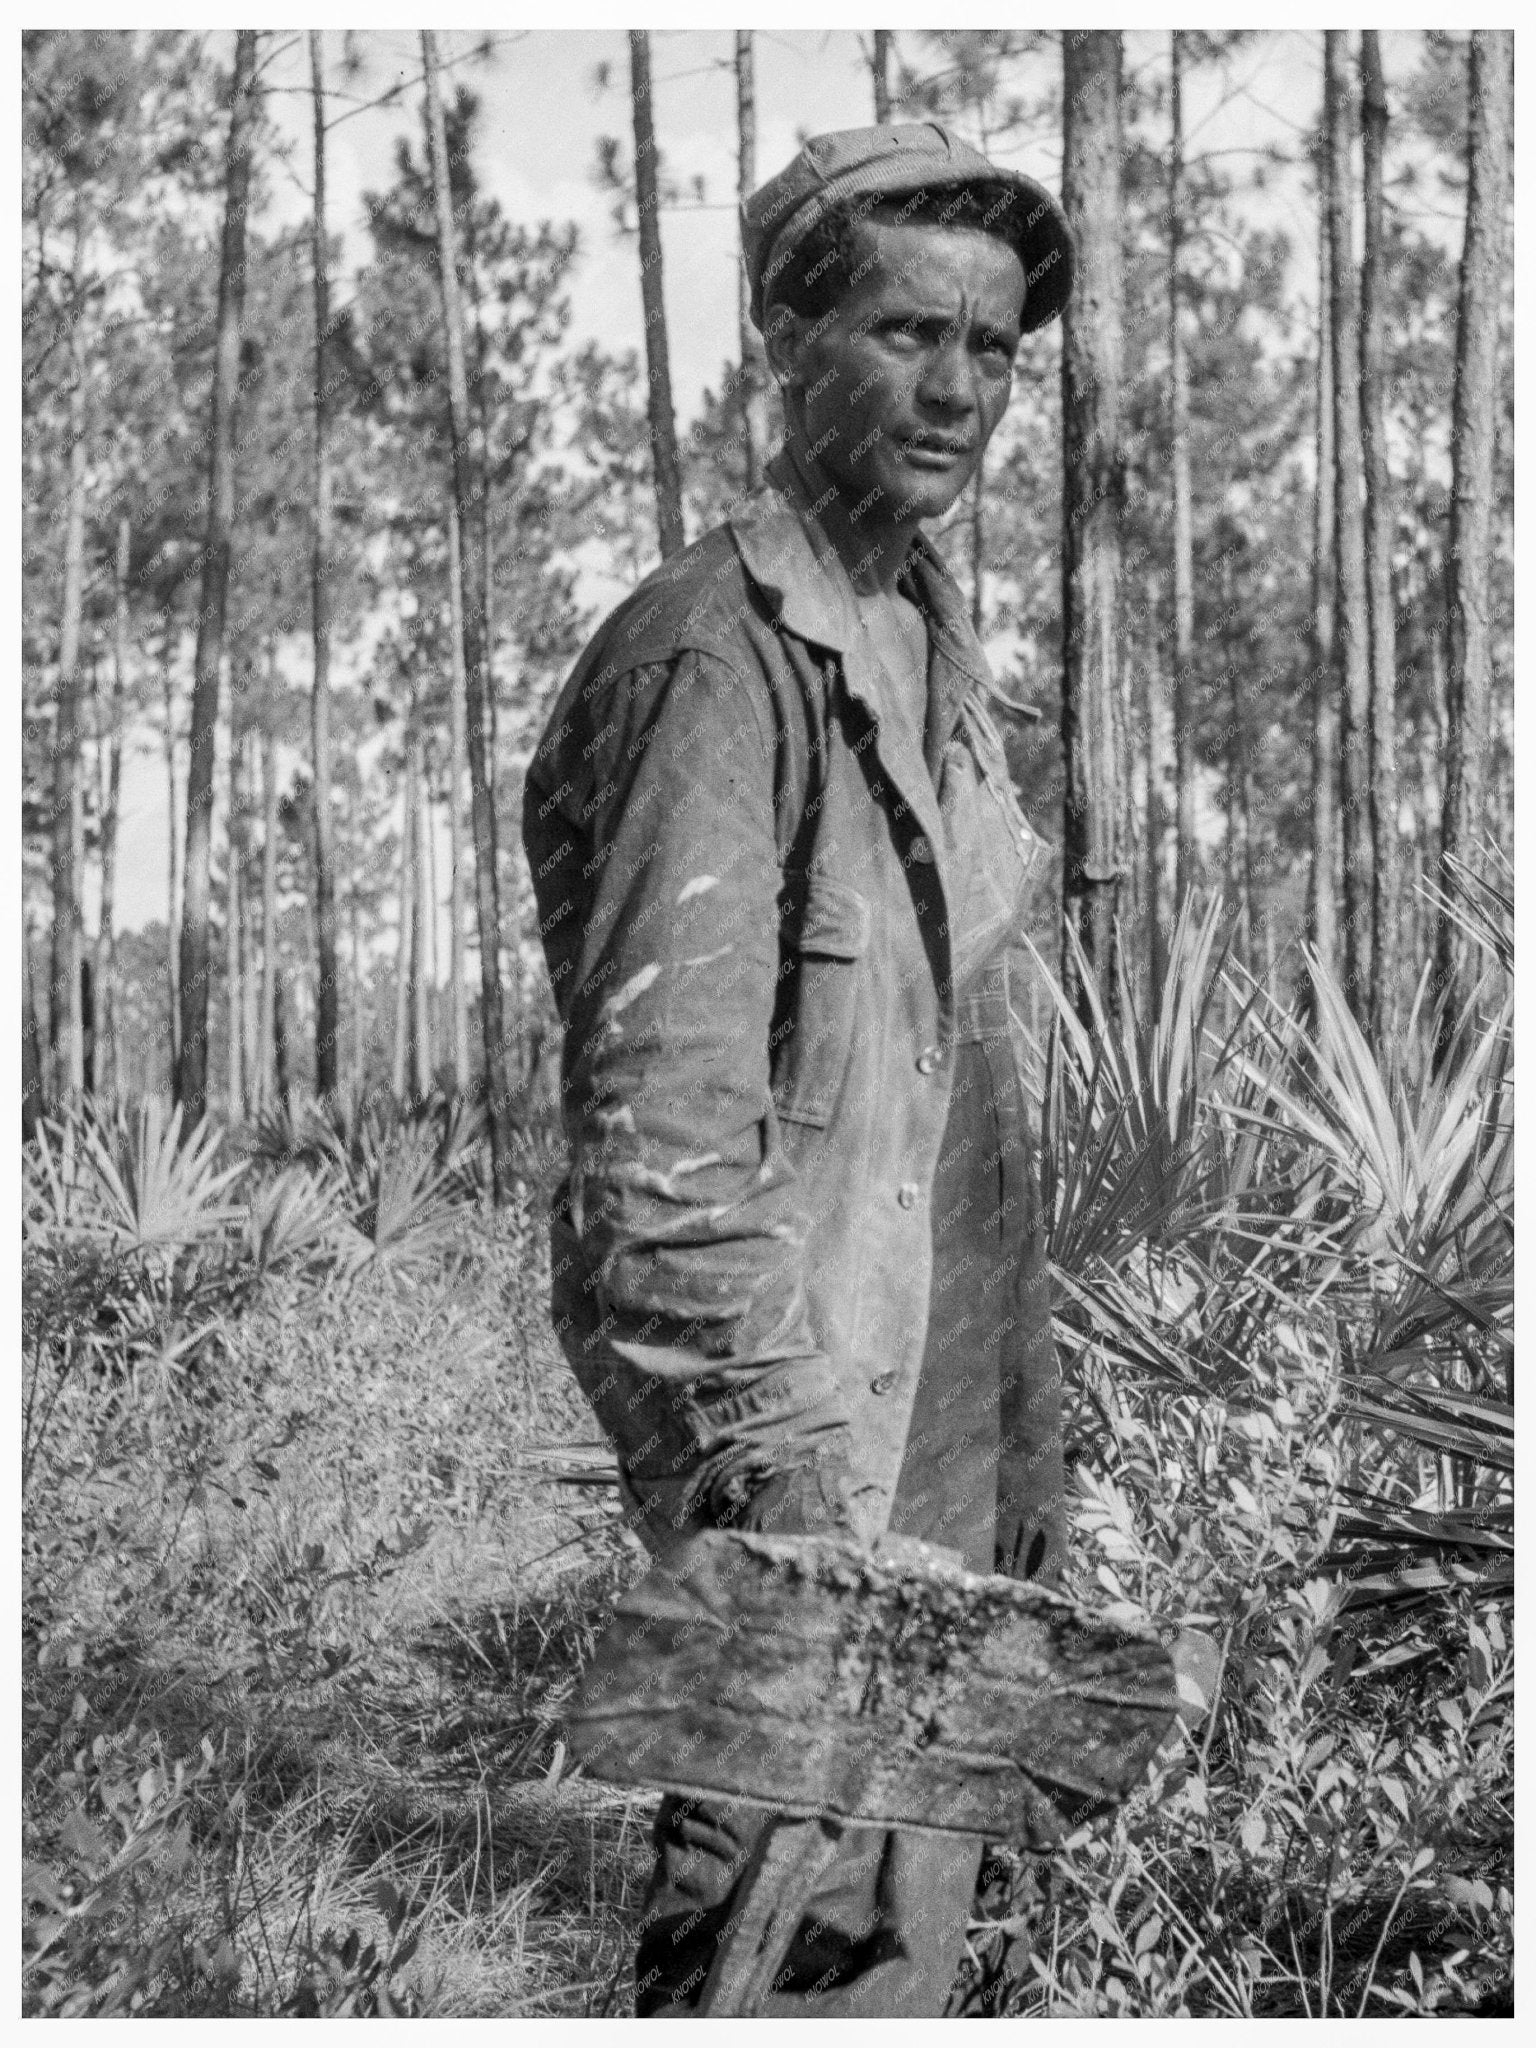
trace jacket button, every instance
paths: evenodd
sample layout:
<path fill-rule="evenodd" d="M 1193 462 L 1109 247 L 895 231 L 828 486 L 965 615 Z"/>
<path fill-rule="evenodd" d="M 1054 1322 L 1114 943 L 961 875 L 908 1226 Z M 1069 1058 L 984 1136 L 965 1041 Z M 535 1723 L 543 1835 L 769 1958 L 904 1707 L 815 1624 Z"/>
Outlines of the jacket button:
<path fill-rule="evenodd" d="M 935 859 L 932 843 L 927 837 L 919 835 L 914 841 L 911 850 L 911 857 L 914 862 L 931 865 Z"/>
<path fill-rule="evenodd" d="M 943 1062 L 945 1055 L 942 1047 L 928 1047 L 919 1055 L 916 1063 L 919 1071 L 926 1075 L 934 1073 Z"/>
<path fill-rule="evenodd" d="M 898 1191 L 897 1198 L 900 1205 L 905 1209 L 910 1209 L 915 1206 L 919 1198 L 919 1189 L 916 1183 L 908 1182 L 901 1185 Z"/>
<path fill-rule="evenodd" d="M 886 1371 L 877 1375 L 870 1383 L 872 1393 L 878 1396 L 882 1396 L 889 1392 L 895 1383 L 897 1375 L 894 1371 Z"/>

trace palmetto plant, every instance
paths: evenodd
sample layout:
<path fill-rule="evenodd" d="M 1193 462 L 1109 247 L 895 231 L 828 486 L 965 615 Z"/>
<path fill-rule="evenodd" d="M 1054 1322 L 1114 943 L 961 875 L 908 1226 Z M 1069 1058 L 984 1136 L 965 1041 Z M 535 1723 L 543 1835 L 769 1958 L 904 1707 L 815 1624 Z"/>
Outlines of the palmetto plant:
<path fill-rule="evenodd" d="M 349 1270 L 357 1262 L 354 1250 L 358 1235 L 349 1223 L 347 1182 L 334 1168 L 293 1163 L 251 1190 L 244 1222 L 245 1249 L 256 1272 L 263 1275 L 284 1267 L 316 1270 L 329 1266 Z"/>
<path fill-rule="evenodd" d="M 46 1128 L 23 1154 L 26 1328 L 51 1356 L 52 1332 L 66 1332 L 77 1356 L 81 1331 L 89 1354 L 108 1371 L 181 1375 L 257 1288 L 282 1271 L 340 1283 L 370 1273 L 411 1282 L 442 1262 L 460 1202 L 474 1191 L 473 1153 L 479 1137 L 473 1111 L 454 1114 L 445 1106 L 407 1121 L 390 1104 L 355 1105 L 351 1114 L 326 1116 L 314 1106 L 268 1111 L 232 1164 L 221 1164 L 222 1133 L 205 1122 L 185 1133 L 180 1113 L 152 1099 L 102 1125 L 86 1117 Z"/>
<path fill-rule="evenodd" d="M 264 1194 L 260 1210 L 269 1227 L 308 1241 L 318 1256 L 321 1246 L 343 1278 L 369 1270 L 399 1278 L 419 1277 L 440 1261 L 453 1230 L 456 1205 L 480 1192 L 487 1126 L 483 1109 L 461 1098 L 431 1097 L 407 1110 L 388 1095 L 376 1094 L 339 1101 L 273 1108 L 255 1122 L 248 1141 L 254 1158 L 281 1166 L 279 1177 Z"/>
<path fill-rule="evenodd" d="M 1261 986 L 1243 986 L 1218 938 L 1222 913 L 1214 902 L 1198 919 L 1187 902 L 1172 936 L 1165 980 L 1145 1006 L 1125 979 L 1113 1016 L 1084 958 L 1078 960 L 1090 1015 L 1085 1025 L 1046 969 L 1057 1010 L 1036 1081 L 1040 1100 L 1043 1183 L 1053 1270 L 1060 1297 L 1059 1334 L 1071 1348 L 1089 1342 L 1118 1367 L 1192 1390 L 1220 1388 L 1243 1376 L 1256 1351 L 1338 1289 L 1347 1224 L 1299 1134 L 1254 1115 L 1255 1060 L 1276 1059 L 1273 1005 Z"/>
<path fill-rule="evenodd" d="M 1163 1784 L 1119 1812 L 1108 1837 L 1068 1846 L 1052 1865 L 1057 1921 L 1014 1994 L 1031 2010 L 1043 1977 L 1059 2010 L 1106 2011 L 1112 1975 L 1137 1986 L 1127 2011 L 1177 2011 L 1197 1977 L 1196 2010 L 1239 2013 L 1449 2009 L 1475 1997 L 1455 1971 L 1482 1944 L 1495 1984 L 1507 1968 L 1512 1849 L 1512 1086 L 1507 892 L 1451 872 L 1448 897 L 1489 958 L 1487 975 L 1455 1021 L 1433 1013 L 1427 985 L 1390 1043 L 1368 1042 L 1323 964 L 1308 959 L 1309 1001 L 1294 1009 L 1222 949 L 1219 907 L 1180 916 L 1163 981 L 1144 1000 L 1123 983 L 1112 1014 L 1081 957 L 1086 1023 L 1062 994 L 1030 1077 L 1039 1108 L 1058 1339 L 1079 1497 L 1072 1569 L 1085 1598 L 1107 1595 L 1168 1629 L 1205 1630 L 1215 1656 L 1208 1720 L 1187 1735 Z"/>
<path fill-rule="evenodd" d="M 231 1233 L 242 1212 L 231 1196 L 246 1171 L 245 1163 L 219 1164 L 220 1135 L 204 1122 L 185 1132 L 180 1114 L 151 1099 L 103 1123 L 89 1117 L 45 1127 L 24 1154 L 23 1336 L 28 1348 L 28 1465 L 35 1459 L 42 1429 L 63 1384 L 84 1365 L 115 1378 L 165 1385 L 211 1355 L 228 1312 L 245 1300 L 251 1272 L 231 1252 Z"/>
<path fill-rule="evenodd" d="M 441 1165 L 432 1139 L 396 1133 L 366 1157 L 358 1176 L 360 1200 L 354 1214 L 355 1227 L 367 1248 L 365 1255 L 379 1271 L 409 1280 L 440 1265 L 455 1227 L 455 1214 L 460 1193 L 456 1175 Z"/>
<path fill-rule="evenodd" d="M 152 1097 L 132 1109 L 120 1110 L 110 1124 L 81 1119 L 67 1130 L 54 1125 L 51 1142 L 46 1126 L 24 1157 L 33 1200 L 29 1206 L 37 1220 L 98 1237 L 116 1250 L 173 1252 L 215 1238 L 239 1213 L 225 1197 L 245 1172 L 245 1163 L 219 1166 L 220 1133 L 203 1121 L 184 1135 L 179 1106 L 167 1116 L 160 1100 Z"/>
<path fill-rule="evenodd" d="M 1437 912 L 1449 916 L 1467 936 L 1507 974 L 1512 974 L 1514 957 L 1514 878 L 1511 857 L 1490 838 L 1483 847 L 1485 872 L 1474 871 L 1464 860 L 1452 854 L 1445 859 L 1447 882 L 1443 887 L 1427 881 L 1422 890 Z"/>
<path fill-rule="evenodd" d="M 1414 1558 L 1419 1588 L 1470 1579 L 1486 1591 L 1506 1587 L 1511 1509 L 1513 1228 L 1511 1004 L 1499 981 L 1510 951 L 1497 915 L 1508 899 L 1453 872 L 1448 887 L 1495 960 L 1454 1035 L 1454 1057 L 1437 1070 L 1424 985 L 1404 1030 L 1379 1051 L 1368 1043 L 1323 963 L 1307 957 L 1313 997 L 1305 1021 L 1233 963 L 1218 942 L 1220 905 L 1179 916 L 1162 985 L 1143 1006 L 1126 983 L 1112 1015 L 1084 958 L 1076 962 L 1090 1010 L 1086 1025 L 1053 980 L 1056 1017 L 1036 1074 L 1059 1338 L 1069 1355 L 1088 1357 L 1130 1382 L 1223 1397 L 1281 1379 L 1312 1382 L 1358 1430 L 1338 1490 L 1338 1537 L 1352 1577 L 1351 1602 L 1404 1595 L 1404 1554 Z"/>

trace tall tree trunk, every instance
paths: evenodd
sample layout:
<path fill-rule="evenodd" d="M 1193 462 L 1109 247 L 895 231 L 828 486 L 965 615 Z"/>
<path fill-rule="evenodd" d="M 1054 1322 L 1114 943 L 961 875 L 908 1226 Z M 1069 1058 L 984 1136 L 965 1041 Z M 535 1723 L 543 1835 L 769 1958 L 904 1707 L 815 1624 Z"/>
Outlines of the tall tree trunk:
<path fill-rule="evenodd" d="M 1150 973 L 1151 955 L 1140 941 L 1155 922 L 1156 892 L 1153 882 L 1153 782 L 1149 643 L 1153 622 L 1137 607 L 1137 626 L 1127 630 L 1124 695 L 1129 743 L 1128 766 L 1130 784 L 1128 854 L 1131 865 L 1125 893 L 1126 922 L 1133 935 L 1128 957 L 1135 968 L 1145 961 Z"/>
<path fill-rule="evenodd" d="M 670 370 L 659 222 L 658 174 L 651 81 L 649 35 L 644 29 L 629 31 L 640 269 L 648 375 L 648 417 L 661 553 L 666 560 L 685 546 L 680 474 Z"/>
<path fill-rule="evenodd" d="M 892 122 L 892 106 L 890 78 L 893 31 L 876 29 L 873 33 L 873 49 L 871 59 L 875 121 L 878 126 Z"/>
<path fill-rule="evenodd" d="M 393 1076 L 393 1091 L 397 1100 L 403 1100 L 412 1071 L 411 1048 L 415 894 L 413 853 L 416 816 L 414 782 L 415 748 L 408 742 L 402 789 L 402 807 L 398 929 L 396 971 L 396 1007 Z"/>
<path fill-rule="evenodd" d="M 115 1097 L 119 1091 L 115 929 L 115 900 L 121 793 L 122 743 L 126 689 L 127 595 L 131 533 L 130 522 L 125 515 L 119 519 L 114 564 L 113 653 L 112 708 L 108 719 L 100 797 L 101 903 L 95 961 L 96 1049 L 92 1087 L 97 1098 Z"/>
<path fill-rule="evenodd" d="M 1445 754 L 1439 740 L 1440 721 L 1437 714 L 1416 720 L 1415 866 L 1420 878 L 1431 876 L 1437 863 L 1441 808 L 1441 774 Z M 1415 984 L 1424 960 L 1432 954 L 1435 940 L 1431 917 L 1427 914 L 1422 886 L 1409 892 L 1414 917 L 1408 957 L 1412 962 Z M 1429 636 L 1432 681 L 1439 683 L 1439 634 L 1432 632 Z"/>
<path fill-rule="evenodd" d="M 1064 911 L 1111 1007 L 1117 1002 L 1116 922 L 1125 870 L 1126 769 L 1116 738 L 1120 547 L 1125 462 L 1119 436 L 1123 285 L 1121 243 L 1121 37 L 1117 31 L 1073 33 L 1064 40 L 1064 202 L 1078 240 L 1078 280 L 1065 314 L 1063 335 L 1064 513 L 1063 587 Z M 1081 1008 L 1086 1006 L 1071 954 L 1064 951 L 1063 970 Z"/>
<path fill-rule="evenodd" d="M 176 698 L 173 630 L 168 620 L 163 652 L 164 752 L 167 786 L 167 980 L 170 1013 L 171 1085 L 174 1090 L 180 1045 L 180 1022 L 178 936 L 181 918 L 182 876 L 177 820 L 184 815 L 178 802 L 176 768 Z"/>
<path fill-rule="evenodd" d="M 1193 663 L 1193 554 L 1189 424 L 1188 364 L 1182 312 L 1181 268 L 1184 196 L 1182 85 L 1184 61 L 1183 32 L 1171 32 L 1171 134 L 1168 203 L 1168 270 L 1170 361 L 1170 439 L 1173 510 L 1173 610 L 1174 628 L 1172 696 L 1175 760 L 1175 913 L 1198 875 L 1194 820 L 1196 733 Z"/>
<path fill-rule="evenodd" d="M 1245 947 L 1252 948 L 1252 832 L 1251 817 L 1252 787 L 1249 766 L 1249 736 L 1246 732 L 1238 667 L 1234 664 L 1230 670 L 1230 688 L 1227 712 L 1226 817 L 1225 861 L 1228 893 Z M 1223 607 L 1224 615 L 1231 615 L 1230 570 Z"/>
<path fill-rule="evenodd" d="M 750 285 L 744 261 L 737 261 L 738 307 L 739 397 L 746 488 L 749 493 L 758 488 L 766 455 L 766 428 L 757 359 L 758 344 L 750 314 Z M 743 207 L 756 186 L 756 110 L 753 32 L 735 31 L 735 71 L 738 123 L 738 206 Z"/>
<path fill-rule="evenodd" d="M 1330 155 L 1326 128 L 1320 133 L 1317 153 L 1319 250 L 1319 287 L 1314 515 L 1311 578 L 1311 710 L 1312 716 L 1311 841 L 1306 918 L 1309 942 L 1330 973 L 1337 965 L 1338 747 L 1338 704 L 1333 666 L 1335 595 L 1334 554 L 1334 432 L 1330 279 L 1332 274 L 1331 239 Z"/>
<path fill-rule="evenodd" d="M 317 952 L 316 1043 L 316 1091 L 321 1098 L 335 1098 L 338 1087 L 339 980 L 331 783 L 330 710 L 329 706 L 331 502 L 327 344 L 330 323 L 326 207 L 326 159 L 321 32 L 311 28 L 308 38 L 312 88 L 315 185 L 311 230 L 315 335 L 314 442 L 312 565 L 313 690 L 311 707 L 314 811 L 315 908 Z"/>
<path fill-rule="evenodd" d="M 1446 688 L 1448 726 L 1441 837 L 1442 857 L 1473 861 L 1486 826 L 1486 776 L 1491 737 L 1490 569 L 1498 402 L 1498 347 L 1511 141 L 1512 38 L 1508 30 L 1473 31 L 1469 51 L 1466 227 L 1460 272 L 1452 427 L 1453 473 L 1446 580 L 1449 641 Z M 1451 1026 L 1471 995 L 1473 962 L 1452 920 L 1439 918 L 1436 943 L 1436 986 L 1449 993 L 1436 1055 L 1443 1061 L 1449 1049 Z"/>
<path fill-rule="evenodd" d="M 452 1087 L 457 1090 L 467 1087 L 470 1074 L 464 934 L 464 894 L 462 804 L 465 769 L 465 689 L 462 605 L 462 566 L 456 503 L 450 498 L 448 514 L 449 587 L 451 636 L 450 663 L 450 769 L 449 784 L 450 898 L 450 1002 L 452 1017 Z"/>
<path fill-rule="evenodd" d="M 1347 31 L 1325 31 L 1325 113 L 1330 171 L 1331 333 L 1334 407 L 1336 604 L 1335 611 L 1335 663 L 1343 707 L 1342 787 L 1344 891 L 1344 988 L 1352 1013 L 1363 1022 L 1369 1015 L 1371 928 L 1369 725 L 1371 684 L 1364 530 L 1358 291 L 1353 252 L 1353 195 Z"/>
<path fill-rule="evenodd" d="M 358 893 L 355 880 L 349 894 L 352 961 L 354 982 L 351 1039 L 352 1065 L 352 1092 L 354 1100 L 361 1100 L 365 1087 L 364 1038 L 364 983 Z"/>
<path fill-rule="evenodd" d="M 971 594 L 971 619 L 973 631 L 980 637 L 983 629 L 985 594 L 985 567 L 986 533 L 984 493 L 984 453 L 978 464 L 971 491 L 968 524 Z"/>
<path fill-rule="evenodd" d="M 469 578 L 462 589 L 467 733 L 471 784 L 481 968 L 481 1011 L 494 1189 L 500 1202 L 510 1189 L 510 1109 L 500 964 L 501 920 L 496 818 L 493 797 L 483 598 Z M 449 425 L 455 501 L 462 540 L 473 489 L 467 445 L 469 409 L 455 235 L 435 34 L 423 30 L 422 41 L 438 235 L 439 267 L 448 373 Z"/>
<path fill-rule="evenodd" d="M 256 112 L 256 31 L 237 31 L 231 114 L 226 155 L 226 201 L 221 245 L 214 376 L 210 429 L 209 501 L 196 645 L 188 777 L 184 899 L 180 944 L 181 1039 L 175 1092 L 188 1126 L 197 1124 L 206 1112 L 211 828 L 214 762 L 234 514 L 234 416 L 238 393 L 245 276 L 246 217 L 250 176 L 250 140 Z"/>
<path fill-rule="evenodd" d="M 93 1093 L 98 1053 L 98 1016 L 96 999 L 95 946 L 87 942 L 82 904 L 80 939 L 81 976 L 82 1064 L 83 1089 L 90 1088 Z M 77 781 L 79 800 L 79 830 L 75 836 L 74 873 L 82 885 L 86 871 L 85 826 L 87 782 L 87 764 L 82 731 L 80 743 L 80 771 Z M 100 701 L 100 649 L 92 646 L 89 691 L 94 721 Z"/>
<path fill-rule="evenodd" d="M 430 990 L 434 1049 L 438 1022 L 438 998 L 440 967 L 438 927 L 440 902 L 436 836 L 437 802 L 432 782 L 431 762 L 429 756 L 424 771 L 423 796 L 423 829 L 426 854 L 426 893 L 428 948 L 427 955 L 428 985 Z"/>
<path fill-rule="evenodd" d="M 1170 811 L 1167 786 L 1169 749 L 1167 728 L 1169 717 L 1166 689 L 1159 656 L 1161 641 L 1161 589 L 1156 571 L 1150 571 L 1146 582 L 1146 612 L 1145 685 L 1148 951 L 1152 996 L 1155 1003 L 1167 969 L 1165 903 L 1169 895 Z"/>
<path fill-rule="evenodd" d="M 1429 674 L 1423 714 L 1419 727 L 1418 778 L 1419 840 L 1416 871 L 1425 883 L 1435 875 L 1439 863 L 1447 751 L 1446 664 L 1447 623 L 1443 616 L 1425 632 Z M 1437 913 L 1426 901 L 1422 885 L 1413 891 L 1416 922 L 1412 958 L 1418 964 L 1434 959 L 1438 941 Z M 1432 617 L 1431 570 L 1426 567 L 1416 596 L 1423 617 Z"/>
<path fill-rule="evenodd" d="M 72 315 L 69 336 L 71 376 L 68 401 L 68 478 L 63 573 L 63 595 L 54 734 L 51 846 L 53 909 L 49 1022 L 55 1095 L 67 1109 L 78 1108 L 84 1089 L 83 938 L 80 897 L 83 845 L 79 665 L 84 598 L 87 399 L 82 294 L 84 218 L 77 223 L 72 278 Z"/>
<path fill-rule="evenodd" d="M 1369 752 L 1373 940 L 1369 1014 L 1377 1043 L 1383 1043 L 1390 1025 L 1400 953 L 1398 928 L 1399 880 L 1395 629 L 1391 563 L 1393 520 L 1387 463 L 1383 355 L 1384 351 L 1383 162 L 1388 112 L 1378 31 L 1361 31 L 1361 107 L 1363 138 L 1364 240 L 1361 279 L 1361 419 L 1366 492 L 1365 521 L 1370 668 Z"/>
<path fill-rule="evenodd" d="M 22 1048 L 22 1133 L 24 1143 L 32 1140 L 37 1134 L 47 1106 L 43 1046 L 35 994 L 32 955 L 32 933 L 29 923 L 23 931 Z"/>
<path fill-rule="evenodd" d="M 492 437 L 488 398 L 489 382 L 473 206 L 472 200 L 465 204 L 466 260 L 476 358 L 474 405 L 480 440 L 479 468 L 480 483 L 476 498 L 477 517 L 478 569 L 482 598 L 486 655 L 486 691 L 488 744 L 493 763 L 496 757 L 497 692 L 495 684 L 494 523 L 492 517 Z"/>
<path fill-rule="evenodd" d="M 432 919 L 430 880 L 430 806 L 420 730 L 417 726 L 411 735 L 412 759 L 410 777 L 415 813 L 413 837 L 413 874 L 416 896 L 414 916 L 412 1049 L 413 1053 L 413 1090 L 418 1100 L 426 1098 L 431 1089 L 434 1066 L 430 1010 Z"/>
<path fill-rule="evenodd" d="M 275 733 L 269 720 L 263 732 L 262 765 L 263 782 L 262 935 L 262 967 L 258 1046 L 258 1071 L 253 1092 L 258 1106 L 268 1106 L 274 1098 L 276 1031 L 276 997 L 278 962 L 277 915 L 277 844 L 279 820 Z M 272 665 L 269 647 L 269 672 Z"/>
<path fill-rule="evenodd" d="M 1429 706 L 1434 728 L 1435 758 L 1443 765 L 1449 754 L 1449 716 L 1447 670 L 1448 665 L 1449 619 L 1445 618 L 1427 634 L 1430 675 Z M 1430 603 L 1427 571 L 1421 598 L 1427 608 Z M 1442 786 L 1436 812 L 1443 809 L 1444 791 Z"/>
<path fill-rule="evenodd" d="M 274 977 L 273 1027 L 274 1080 L 276 1101 L 285 1111 L 289 1104 L 291 1082 L 287 1018 L 287 1006 L 283 976 L 279 970 Z"/>
<path fill-rule="evenodd" d="M 472 201 L 465 206 L 467 273 L 470 291 L 477 364 L 475 407 L 480 439 L 477 535 L 479 576 L 483 610 L 485 657 L 485 718 L 486 746 L 494 804 L 498 722 L 494 596 L 493 445 L 488 396 L 490 387 Z M 510 1074 L 515 1079 L 521 1075 L 522 1015 L 517 997 L 516 964 L 521 958 L 520 913 L 515 883 L 508 897 L 501 897 L 498 879 L 499 938 L 513 969 L 513 992 L 508 1044 L 504 1056 L 504 1072 L 510 1055 Z"/>
<path fill-rule="evenodd" d="M 1223 871 L 1223 890 L 1229 909 L 1235 909 L 1240 929 L 1241 853 L 1243 849 L 1243 822 L 1241 818 L 1241 775 L 1243 771 L 1243 741 L 1239 727 L 1239 685 L 1237 681 L 1237 664 L 1231 664 L 1227 673 L 1227 740 L 1223 765 L 1223 809 L 1226 823 L 1221 844 L 1221 867 Z M 1231 589 L 1231 574 L 1224 580 Z M 1223 603 L 1223 613 L 1230 609 Z"/>
<path fill-rule="evenodd" d="M 242 1063 L 247 1116 L 260 1106 L 259 1046 L 260 1038 L 260 977 L 258 970 L 250 855 L 251 842 L 250 803 L 255 780 L 254 767 L 255 756 L 254 735 L 249 729 L 241 736 L 243 809 L 244 821 L 241 843 L 241 866 L 240 975 L 242 995 Z"/>
<path fill-rule="evenodd" d="M 239 748 L 232 735 L 230 755 L 230 783 L 227 828 L 226 926 L 225 937 L 228 1114 L 231 1122 L 242 1122 L 246 1114 L 245 1079 L 243 1052 L 243 992 L 241 970 L 241 927 L 242 923 L 240 841 L 243 826 L 240 815 Z"/>
<path fill-rule="evenodd" d="M 1124 874 L 1120 897 L 1120 955 L 1133 987 L 1144 956 L 1139 946 L 1125 944 L 1127 934 L 1136 935 L 1143 927 L 1146 915 L 1145 870 L 1146 816 L 1143 801 L 1146 789 L 1146 712 L 1145 663 L 1139 657 L 1136 629 L 1127 607 L 1122 608 L 1122 630 L 1117 640 L 1117 691 L 1115 745 L 1125 784 L 1125 814 L 1123 848 Z"/>
<path fill-rule="evenodd" d="M 1223 772 L 1222 791 L 1224 822 L 1222 857 L 1223 893 L 1228 910 L 1233 916 L 1235 934 L 1244 938 L 1243 890 L 1245 829 L 1243 757 L 1246 744 L 1239 674 L 1236 664 L 1228 664 L 1224 711 Z M 1224 620 L 1234 616 L 1232 552 L 1229 548 L 1222 556 L 1219 610 Z"/>

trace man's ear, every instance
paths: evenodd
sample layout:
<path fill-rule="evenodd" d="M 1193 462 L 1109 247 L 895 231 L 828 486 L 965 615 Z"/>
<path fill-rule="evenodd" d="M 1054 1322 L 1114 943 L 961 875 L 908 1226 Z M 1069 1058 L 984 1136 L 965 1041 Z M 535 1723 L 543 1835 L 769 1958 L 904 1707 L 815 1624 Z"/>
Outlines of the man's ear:
<path fill-rule="evenodd" d="M 767 321 L 763 337 L 765 353 L 772 373 L 777 383 L 788 393 L 805 380 L 805 363 L 809 345 L 808 333 L 812 323 L 782 303 L 773 309 Z"/>

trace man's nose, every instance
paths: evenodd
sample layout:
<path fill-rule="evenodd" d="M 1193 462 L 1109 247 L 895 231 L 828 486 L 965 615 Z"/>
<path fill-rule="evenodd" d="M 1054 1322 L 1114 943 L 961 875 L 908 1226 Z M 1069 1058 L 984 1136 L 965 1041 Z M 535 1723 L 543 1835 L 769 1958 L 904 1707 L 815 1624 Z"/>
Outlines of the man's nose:
<path fill-rule="evenodd" d="M 967 414 L 975 409 L 972 365 L 962 337 L 957 333 L 934 347 L 928 356 L 917 393 L 920 403 L 951 413 Z"/>

